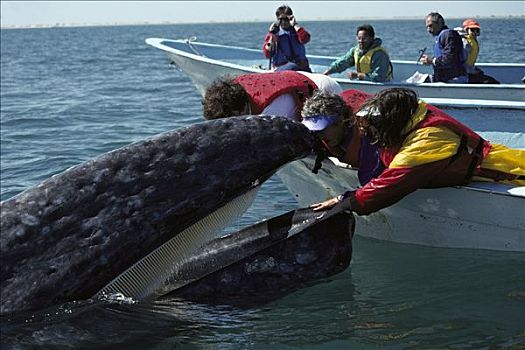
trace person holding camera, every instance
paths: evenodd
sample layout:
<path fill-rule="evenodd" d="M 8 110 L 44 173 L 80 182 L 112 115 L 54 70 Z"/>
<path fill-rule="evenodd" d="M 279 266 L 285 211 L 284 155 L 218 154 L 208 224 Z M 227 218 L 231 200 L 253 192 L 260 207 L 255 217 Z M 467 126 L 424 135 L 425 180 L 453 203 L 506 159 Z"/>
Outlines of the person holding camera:
<path fill-rule="evenodd" d="M 304 45 L 310 41 L 310 34 L 302 27 L 297 22 L 290 7 L 285 4 L 277 8 L 276 13 L 277 22 L 272 23 L 265 38 L 263 46 L 263 52 L 266 58 L 270 59 L 270 67 L 277 71 L 290 70 L 311 72 Z"/>

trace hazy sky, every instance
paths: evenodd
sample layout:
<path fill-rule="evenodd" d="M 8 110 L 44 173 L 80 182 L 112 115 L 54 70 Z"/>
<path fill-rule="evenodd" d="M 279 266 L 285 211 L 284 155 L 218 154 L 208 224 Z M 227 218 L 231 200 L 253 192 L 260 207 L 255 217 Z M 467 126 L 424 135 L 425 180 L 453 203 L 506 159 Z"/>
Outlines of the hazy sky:
<path fill-rule="evenodd" d="M 322 1 L 161 1 L 18 1 L 2 0 L 0 4 L 1 8 L 1 27 L 37 25 L 72 24 L 100 24 L 159 23 L 220 22 L 245 21 L 271 21 L 278 6 L 285 3 L 291 6 L 298 20 L 322 20 L 364 18 L 424 17 L 428 12 L 439 11 L 445 18 L 485 17 L 494 16 L 525 16 L 525 0 L 517 1 Z"/>

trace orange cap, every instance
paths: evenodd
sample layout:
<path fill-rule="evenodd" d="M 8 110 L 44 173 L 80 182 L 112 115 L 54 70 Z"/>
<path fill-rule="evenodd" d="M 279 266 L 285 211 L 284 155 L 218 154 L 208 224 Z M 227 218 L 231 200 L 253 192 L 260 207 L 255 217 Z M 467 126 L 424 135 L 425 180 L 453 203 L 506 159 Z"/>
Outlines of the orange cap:
<path fill-rule="evenodd" d="M 466 19 L 463 23 L 463 28 L 466 29 L 471 28 L 475 28 L 480 29 L 480 26 L 476 19 Z"/>

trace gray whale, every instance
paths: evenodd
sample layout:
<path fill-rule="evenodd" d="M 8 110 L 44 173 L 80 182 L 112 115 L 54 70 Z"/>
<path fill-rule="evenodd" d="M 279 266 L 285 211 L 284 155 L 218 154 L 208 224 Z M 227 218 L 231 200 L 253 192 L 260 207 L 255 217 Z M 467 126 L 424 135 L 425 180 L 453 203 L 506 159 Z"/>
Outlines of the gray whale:
<path fill-rule="evenodd" d="M 277 299 L 298 289 L 320 281 L 343 271 L 349 266 L 352 254 L 352 240 L 355 224 L 354 218 L 352 214 L 337 206 L 328 211 L 316 212 L 308 208 L 297 209 L 208 242 L 195 252 L 164 284 L 166 297 L 177 297 L 201 303 L 230 304 L 241 306 L 259 305 Z"/>
<path fill-rule="evenodd" d="M 315 144 L 315 136 L 302 125 L 279 117 L 243 116 L 205 122 L 161 134 L 107 153 L 69 169 L 1 203 L 0 266 L 1 304 L 0 313 L 4 314 L 27 310 L 34 310 L 70 301 L 91 298 L 131 267 L 146 259 L 148 255 L 179 236 L 186 230 L 242 195 L 251 191 L 268 178 L 282 165 L 310 154 Z M 138 298 L 154 292 L 157 286 L 163 283 L 162 275 L 150 285 Z M 183 250 L 189 247 L 183 245 L 176 249 Z M 191 232 L 185 241 L 192 241 Z"/>

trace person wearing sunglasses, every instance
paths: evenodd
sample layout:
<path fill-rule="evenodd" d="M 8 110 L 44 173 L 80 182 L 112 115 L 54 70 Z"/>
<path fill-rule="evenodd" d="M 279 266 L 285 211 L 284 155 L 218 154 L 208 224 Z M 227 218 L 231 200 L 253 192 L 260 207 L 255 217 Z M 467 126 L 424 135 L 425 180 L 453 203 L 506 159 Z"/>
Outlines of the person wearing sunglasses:
<path fill-rule="evenodd" d="M 457 31 L 448 28 L 442 15 L 436 12 L 430 12 L 425 19 L 425 24 L 428 32 L 435 37 L 434 52 L 434 56 L 428 55 L 422 55 L 420 59 L 421 64 L 432 65 L 434 73 L 431 78 L 431 82 L 468 83 L 468 77 L 465 68 L 465 60 L 462 40 Z"/>
<path fill-rule="evenodd" d="M 306 56 L 305 44 L 310 41 L 310 34 L 302 27 L 298 23 L 291 8 L 285 4 L 276 9 L 276 17 L 277 21 L 271 24 L 268 32 L 265 37 L 263 47 L 263 52 L 266 58 L 270 59 L 270 66 L 276 71 L 290 70 L 311 72 L 308 60 Z"/>
<path fill-rule="evenodd" d="M 463 23 L 463 27 L 458 32 L 462 36 L 465 59 L 465 68 L 468 75 L 468 82 L 471 83 L 494 84 L 499 84 L 499 81 L 490 76 L 484 74 L 482 70 L 475 66 L 478 56 L 480 47 L 478 38 L 481 30 L 480 25 L 477 20 L 468 18 Z"/>
<path fill-rule="evenodd" d="M 405 88 L 392 88 L 381 91 L 364 103 L 356 114 L 357 124 L 372 143 L 380 146 L 380 157 L 385 168 L 380 175 L 374 178 L 362 187 L 345 193 L 323 202 L 312 204 L 313 210 L 325 210 L 341 202 L 342 206 L 353 211 L 359 215 L 367 215 L 396 203 L 404 197 L 420 188 L 433 188 L 463 185 L 473 181 L 484 181 L 505 183 L 515 186 L 525 186 L 525 150 L 511 148 L 485 140 L 479 135 L 441 110 L 418 99 L 416 91 Z"/>
<path fill-rule="evenodd" d="M 373 178 L 378 176 L 384 168 L 379 158 L 379 149 L 377 145 L 372 145 L 367 136 L 362 134 L 355 122 L 354 112 L 368 99 L 374 95 L 357 90 L 346 90 L 338 94 L 321 91 L 316 91 L 311 98 L 307 99 L 302 110 L 302 124 L 312 131 L 316 133 L 326 150 L 327 156 L 335 157 L 341 162 L 358 169 L 358 178 L 361 185 L 365 184 Z"/>

